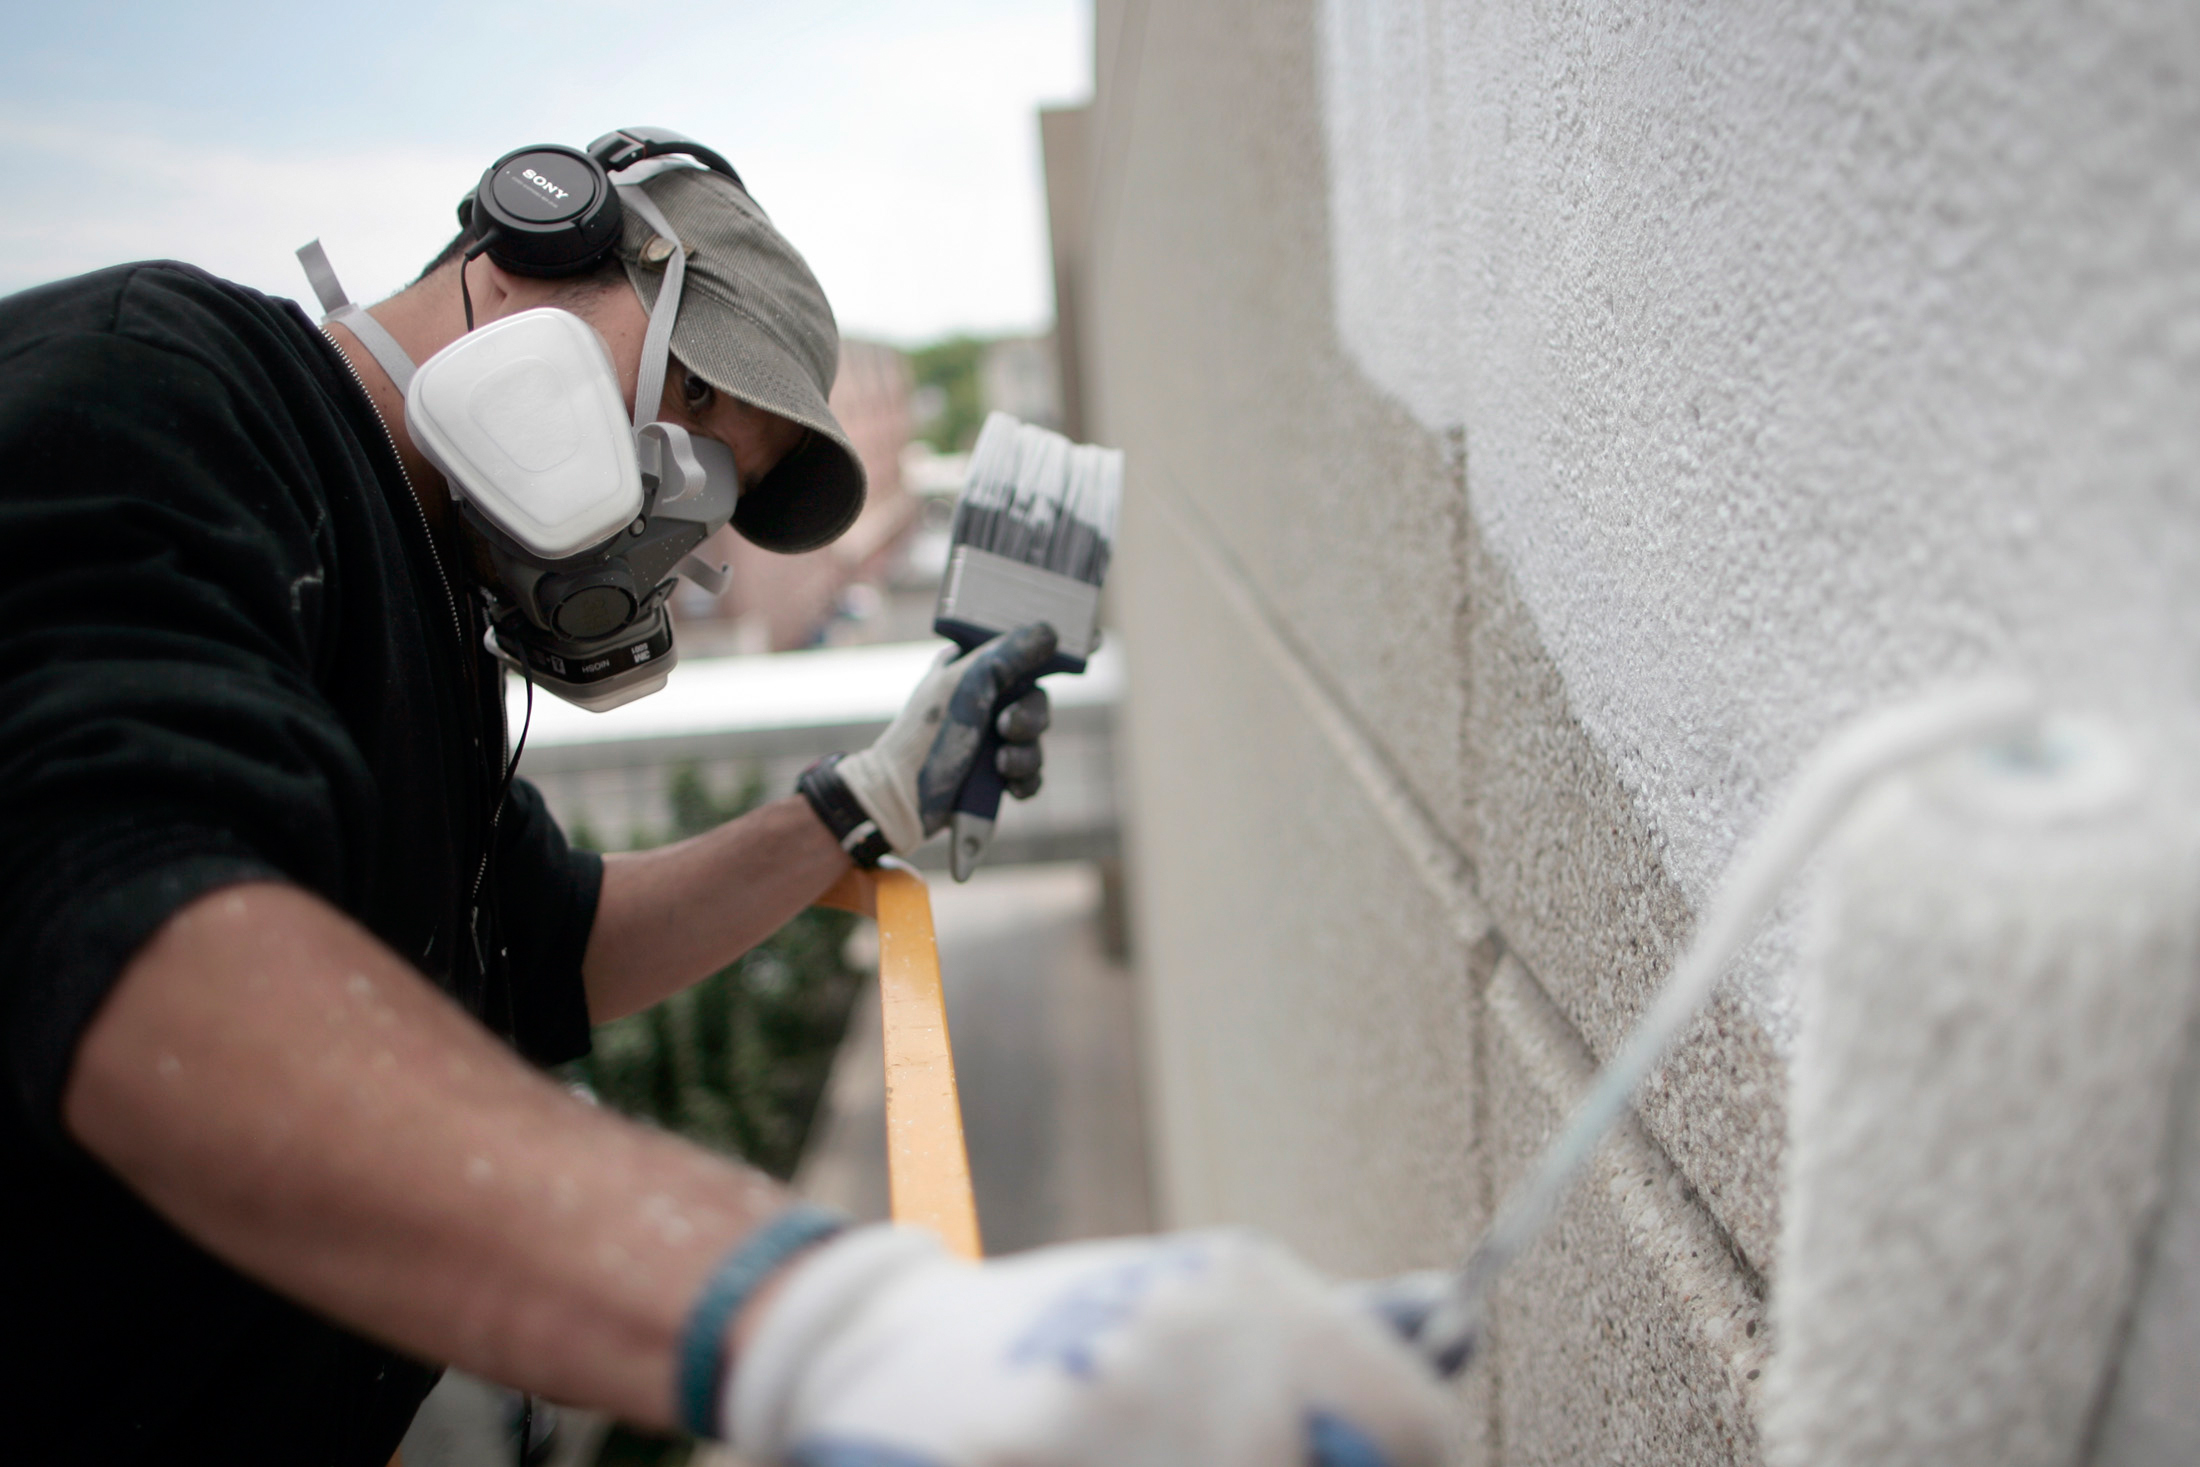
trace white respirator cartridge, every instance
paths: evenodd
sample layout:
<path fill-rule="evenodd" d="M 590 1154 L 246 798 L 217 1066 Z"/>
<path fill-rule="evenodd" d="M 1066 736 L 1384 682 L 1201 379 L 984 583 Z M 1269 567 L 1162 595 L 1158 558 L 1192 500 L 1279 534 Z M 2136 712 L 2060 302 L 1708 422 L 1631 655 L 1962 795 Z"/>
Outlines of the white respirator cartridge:
<path fill-rule="evenodd" d="M 645 499 L 633 434 L 610 357 L 595 329 L 570 312 L 542 307 L 491 322 L 453 341 L 418 367 L 405 399 L 406 424 L 414 441 L 479 515 L 531 555 L 551 562 L 571 558 L 626 530 L 642 513 Z"/>

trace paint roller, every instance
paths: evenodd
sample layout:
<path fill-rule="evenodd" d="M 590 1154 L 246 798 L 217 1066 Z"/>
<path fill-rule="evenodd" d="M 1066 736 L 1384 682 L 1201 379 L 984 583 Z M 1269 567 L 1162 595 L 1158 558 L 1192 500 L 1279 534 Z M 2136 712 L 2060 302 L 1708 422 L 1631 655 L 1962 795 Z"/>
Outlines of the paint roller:
<path fill-rule="evenodd" d="M 1808 760 L 1785 800 L 1731 864 L 1691 941 L 1657 998 L 1519 1186 L 1508 1197 L 1460 1271 L 1420 1274 L 1374 1286 L 1368 1298 L 1441 1375 L 1455 1375 L 1474 1359 L 1484 1335 L 1490 1292 L 1507 1266 L 1542 1232 L 1602 1140 L 1625 1114 L 1637 1089 L 1714 991 L 1723 972 L 1789 881 L 1858 800 L 1891 773 L 1950 749 L 1969 748 L 1990 766 L 2021 782 L 2062 766 L 2045 749 L 2038 696 L 2020 684 L 1998 679 L 1943 691 L 1872 717 L 1834 735 Z"/>
<path fill-rule="evenodd" d="M 2145 1241 L 2165 1165 L 2194 1001 L 2200 885 L 2189 818 L 2129 742 L 2103 723 L 2055 717 L 2023 741 L 1967 746 L 1904 769 L 1871 791 L 1831 844 L 1798 991 L 1800 1022 L 1790 1068 L 1789 1134 L 1764 1419 L 1767 1460 L 1785 1467 L 1928 1463 L 1936 1466 L 2200 1461 L 2200 1361 L 2189 1357 L 2148 1389 L 2117 1389 L 2127 1321 L 2138 1302 Z"/>

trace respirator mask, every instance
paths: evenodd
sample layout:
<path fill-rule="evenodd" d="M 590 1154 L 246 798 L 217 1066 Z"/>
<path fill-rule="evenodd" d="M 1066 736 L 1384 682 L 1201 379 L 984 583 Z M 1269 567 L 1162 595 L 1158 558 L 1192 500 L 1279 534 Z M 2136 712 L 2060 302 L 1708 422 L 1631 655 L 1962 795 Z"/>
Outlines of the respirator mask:
<path fill-rule="evenodd" d="M 649 319 L 631 420 L 605 342 L 584 319 L 558 308 L 531 309 L 470 330 L 416 368 L 386 329 L 345 297 L 317 240 L 297 252 L 330 320 L 343 323 L 370 350 L 404 395 L 406 427 L 415 445 L 447 478 L 456 505 L 492 573 L 483 588 L 490 650 L 549 692 L 590 711 L 605 711 L 662 688 L 677 658 L 667 602 L 681 575 L 721 593 L 728 573 L 695 553 L 733 514 L 740 489 L 730 449 L 658 418 L 686 263 L 675 232 L 637 182 L 610 179 L 647 159 L 682 153 L 740 183 L 722 157 L 676 134 L 635 128 L 598 139 L 586 152 L 553 145 L 521 149 L 497 161 L 459 211 L 476 236 L 465 259 L 484 253 L 513 273 L 552 277 L 581 274 L 608 259 L 620 237 L 622 211 L 632 209 L 668 244 L 664 278 Z"/>

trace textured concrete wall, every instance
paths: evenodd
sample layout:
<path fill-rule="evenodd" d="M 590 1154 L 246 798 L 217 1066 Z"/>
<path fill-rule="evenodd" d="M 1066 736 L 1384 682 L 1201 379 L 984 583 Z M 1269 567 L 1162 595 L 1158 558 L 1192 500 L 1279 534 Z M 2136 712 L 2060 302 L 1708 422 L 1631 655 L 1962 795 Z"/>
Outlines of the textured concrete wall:
<path fill-rule="evenodd" d="M 1454 1257 L 1648 999 L 1736 846 L 1827 729 L 1858 712 L 1979 668 L 2012 669 L 2145 735 L 2176 793 L 2200 729 L 2200 411 L 2200 10 L 2166 4 L 1662 7 L 1375 0 L 1099 0 L 1083 299 L 1088 429 L 1130 451 L 1133 476 L 1112 600 L 1129 651 L 1128 776 L 1163 1207 L 1177 1221 L 1240 1218 L 1277 1229 L 1333 1269 L 1373 1270 Z M 1500 1297 L 1499 1348 L 1461 1398 L 1469 1461 L 1755 1461 L 1767 1294 L 1776 1287 L 1796 921 L 1784 909 L 1645 1095 L 1640 1117 Z M 2122 1401 L 2163 1397 L 2162 1347 L 2121 1372 Z M 2189 1335 L 2157 1306 L 2134 1325 L 2135 1349 Z M 2154 1269 L 2172 1276 L 2198 1226 L 2166 1228 Z"/>

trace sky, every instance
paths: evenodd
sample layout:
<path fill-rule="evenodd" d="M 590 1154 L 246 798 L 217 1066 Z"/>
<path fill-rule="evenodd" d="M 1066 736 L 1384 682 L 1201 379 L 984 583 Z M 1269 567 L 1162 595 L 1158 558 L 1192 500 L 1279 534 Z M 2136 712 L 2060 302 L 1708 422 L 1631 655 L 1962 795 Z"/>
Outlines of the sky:
<path fill-rule="evenodd" d="M 11 205 L 0 217 L 0 294 L 122 260 L 178 257 L 267 292 L 311 300 L 292 252 L 318 235 L 352 298 L 371 302 L 401 287 L 456 230 L 454 206 L 498 155 L 538 141 L 580 145 L 618 125 L 670 126 L 723 151 L 826 286 L 846 335 L 913 345 L 949 334 L 1042 330 L 1053 314 L 1035 109 L 1087 99 L 1092 69 L 1087 0 L 741 0 L 715 6 L 644 5 L 624 0 L 493 0 L 459 7 L 400 0 L 342 6 L 237 0 L 36 5 L 7 0 L 6 47 L 0 47 L 0 179 Z"/>

